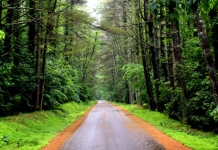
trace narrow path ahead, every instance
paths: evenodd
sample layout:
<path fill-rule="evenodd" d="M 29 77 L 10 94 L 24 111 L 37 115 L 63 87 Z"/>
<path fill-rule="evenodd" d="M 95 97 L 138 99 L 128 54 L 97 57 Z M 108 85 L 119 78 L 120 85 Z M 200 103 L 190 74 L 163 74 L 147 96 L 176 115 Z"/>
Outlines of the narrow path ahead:
<path fill-rule="evenodd" d="M 85 121 L 76 131 L 64 144 L 59 150 L 166 150 L 163 146 L 159 144 L 149 135 L 145 131 L 141 129 L 128 117 L 121 111 L 107 102 L 103 101 L 99 101 L 98 103 L 92 110 Z"/>

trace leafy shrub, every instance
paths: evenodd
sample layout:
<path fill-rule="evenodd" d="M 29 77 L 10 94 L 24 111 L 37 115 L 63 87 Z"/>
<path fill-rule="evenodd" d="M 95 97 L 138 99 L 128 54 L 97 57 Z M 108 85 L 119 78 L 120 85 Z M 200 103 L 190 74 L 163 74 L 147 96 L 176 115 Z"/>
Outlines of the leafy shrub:
<path fill-rule="evenodd" d="M 216 107 L 214 101 L 213 103 L 213 98 L 212 94 L 208 91 L 202 91 L 204 90 L 196 92 L 196 93 L 195 97 L 191 98 L 188 102 L 187 106 L 188 118 L 188 123 L 194 128 L 196 128 L 207 131 L 217 130 L 218 121 L 216 120 L 214 120 L 213 116 L 210 115 L 211 113 L 214 109 Z"/>
<path fill-rule="evenodd" d="M 165 113 L 167 113 L 168 114 L 170 118 L 172 118 L 180 120 L 181 118 L 181 97 L 182 93 L 181 89 L 177 87 L 173 90 L 169 88 L 169 90 L 165 90 L 166 93 L 164 94 L 160 94 L 163 95 L 160 97 L 164 97 L 165 94 L 165 97 L 164 99 L 167 100 L 169 98 L 170 101 L 169 102 L 165 104 L 166 110 L 165 108 Z M 168 97 L 167 95 L 168 93 Z"/>
<path fill-rule="evenodd" d="M 45 94 L 43 102 L 43 108 L 48 109 L 52 108 L 62 103 L 68 102 L 71 101 L 78 101 L 79 87 L 78 78 L 74 68 L 73 68 L 64 60 L 56 59 L 58 60 L 48 61 L 45 87 Z"/>

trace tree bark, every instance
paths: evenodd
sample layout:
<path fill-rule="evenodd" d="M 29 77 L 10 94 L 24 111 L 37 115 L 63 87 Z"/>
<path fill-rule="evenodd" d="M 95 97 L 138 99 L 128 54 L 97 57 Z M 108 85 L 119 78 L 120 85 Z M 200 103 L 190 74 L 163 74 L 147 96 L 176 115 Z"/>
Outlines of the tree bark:
<path fill-rule="evenodd" d="M 196 28 L 197 26 L 198 33 L 201 43 L 201 45 L 205 60 L 206 64 L 206 66 L 210 80 L 211 85 L 214 98 L 216 105 L 218 105 L 218 82 L 217 73 L 212 56 L 212 54 L 210 48 L 208 37 L 206 32 L 202 18 L 198 15 L 197 8 L 198 7 L 192 7 L 193 11 L 195 20 Z"/>
<path fill-rule="evenodd" d="M 155 104 L 153 95 L 152 86 L 150 75 L 148 69 L 148 65 L 146 59 L 146 51 L 145 53 L 146 46 L 145 48 L 144 30 L 142 22 L 142 16 L 143 18 L 140 8 L 141 10 L 141 4 L 140 0 L 135 0 L 135 5 L 137 28 L 138 33 L 137 33 L 139 38 L 137 38 L 140 45 L 141 55 L 143 68 L 143 72 L 145 77 L 145 83 L 146 89 L 148 100 L 148 106 L 150 110 L 155 110 Z M 145 7 L 144 8 L 145 10 Z M 146 31 L 145 32 L 146 34 Z"/>
<path fill-rule="evenodd" d="M 158 44 L 154 42 L 157 42 L 155 38 L 156 35 L 154 34 L 155 30 L 153 21 L 154 17 L 152 13 L 151 13 L 149 18 L 148 16 L 148 0 L 144 0 L 144 15 L 143 20 L 144 18 L 145 23 L 148 27 L 148 31 L 150 42 L 150 51 L 152 56 L 151 59 L 152 64 L 154 73 L 154 77 L 155 83 L 156 94 L 157 108 L 159 112 L 161 112 L 163 111 L 161 106 L 160 99 L 159 84 L 160 78 L 159 69 L 158 52 L 157 46 Z"/>
<path fill-rule="evenodd" d="M 179 88 L 182 90 L 181 100 L 182 118 L 182 122 L 185 123 L 187 122 L 186 104 L 186 87 L 185 83 L 184 72 L 182 60 L 182 51 L 180 39 L 179 28 L 179 24 L 177 19 L 175 19 L 171 22 L 170 29 L 171 33 L 173 42 L 173 46 L 174 56 L 176 64 L 176 75 Z M 176 2 L 171 0 L 169 8 L 169 13 L 171 14 L 175 13 Z"/>
<path fill-rule="evenodd" d="M 44 93 L 45 78 L 46 74 L 46 59 L 48 47 L 49 38 L 51 34 L 53 28 L 52 25 L 51 21 L 48 21 L 46 26 L 46 30 L 44 44 L 43 54 L 42 69 L 42 77 L 40 87 L 41 85 L 40 90 L 40 109 L 42 110 L 43 101 Z M 54 13 L 56 6 L 57 0 L 55 0 L 54 3 L 53 8 L 52 6 L 51 10 L 48 10 L 48 16 L 50 16 Z M 49 5 L 51 5 L 51 0 L 49 1 Z"/>
<path fill-rule="evenodd" d="M 98 32 L 96 32 L 94 43 L 93 47 L 92 48 L 91 55 L 90 53 L 90 57 L 88 60 L 88 57 L 89 53 L 87 52 L 86 56 L 86 60 L 84 64 L 83 65 L 83 69 L 81 81 L 83 83 L 85 80 L 87 76 L 87 70 L 89 63 L 90 65 L 90 61 L 91 61 L 96 50 L 96 46 L 97 42 L 96 44 L 98 36 Z M 89 47 L 88 50 L 90 49 Z"/>
<path fill-rule="evenodd" d="M 171 41 L 170 43 L 169 50 L 170 48 L 169 57 L 169 71 L 170 85 L 172 89 L 175 89 L 175 79 L 174 68 L 173 68 L 175 60 L 174 57 L 173 45 L 173 41 Z"/>
<path fill-rule="evenodd" d="M 148 66 L 146 60 L 146 55 L 143 44 L 141 44 L 141 50 L 142 58 L 142 62 L 144 70 L 144 74 L 146 81 L 146 86 L 148 97 L 148 103 L 150 110 L 153 110 L 154 111 L 156 107 L 155 106 L 153 95 L 152 89 L 152 85 L 150 75 L 148 70 Z"/>
<path fill-rule="evenodd" d="M 16 28 L 17 27 L 13 27 L 13 29 L 15 29 L 16 31 L 14 32 L 14 36 L 16 40 L 13 46 L 13 49 L 16 54 L 14 57 L 14 62 L 15 66 L 18 66 L 19 64 L 19 55 L 20 51 L 21 39 L 22 39 L 21 35 L 22 35 L 20 30 L 18 29 L 17 31 Z M 18 20 L 20 17 L 20 13 L 19 11 L 15 11 L 14 16 L 14 20 Z M 20 4 L 19 2 L 21 1 L 19 0 L 16 5 L 17 5 L 16 7 L 18 8 Z"/>
<path fill-rule="evenodd" d="M 145 83 L 147 91 L 148 99 L 148 105 L 150 109 L 151 110 L 155 110 L 156 107 L 155 106 L 153 94 L 152 89 L 152 85 L 150 75 L 148 70 L 148 66 L 146 60 L 145 45 L 144 36 L 143 32 L 142 23 L 140 18 L 138 18 L 139 20 L 138 25 L 139 23 L 138 27 L 139 31 L 139 36 L 141 49 L 141 53 L 143 68 L 144 72 L 143 72 L 144 74 L 146 83 Z M 138 14 L 139 16 L 139 13 Z"/>
<path fill-rule="evenodd" d="M 218 69 L 218 41 L 217 37 L 218 33 L 218 23 L 217 25 L 218 17 L 218 13 L 216 9 L 217 8 L 213 9 L 212 9 L 209 14 L 210 15 L 211 23 L 212 21 L 211 29 L 212 27 L 211 31 L 213 31 L 211 34 L 211 38 L 214 50 L 215 62 L 215 66 L 217 71 Z"/>
<path fill-rule="evenodd" d="M 34 56 L 35 48 L 35 43 L 36 27 L 35 22 L 36 18 L 35 9 L 36 5 L 35 7 L 35 1 L 33 0 L 29 0 L 29 6 L 31 9 L 29 11 L 29 19 L 32 20 L 29 24 L 28 37 L 29 42 L 28 45 L 29 52 L 33 54 Z"/>
<path fill-rule="evenodd" d="M 0 0 L 0 30 L 2 30 L 2 0 Z"/>
<path fill-rule="evenodd" d="M 163 69 L 163 73 L 164 79 L 165 82 L 169 81 L 169 75 L 168 62 L 167 47 L 164 42 L 166 40 L 167 36 L 165 29 L 166 29 L 166 17 L 165 19 L 164 14 L 165 16 L 163 8 L 160 11 L 160 22 L 161 20 L 160 25 L 160 48 L 161 56 L 163 60 L 161 61 L 161 65 Z M 164 9 L 165 7 L 163 5 Z"/>
<path fill-rule="evenodd" d="M 40 63 L 41 47 L 41 15 L 42 11 L 41 13 L 42 5 L 42 0 L 39 0 L 39 4 L 38 7 L 39 11 L 38 15 L 37 30 L 37 44 L 36 59 L 36 90 L 35 105 L 35 110 L 40 110 L 41 106 L 40 108 L 40 79 L 41 75 L 40 72 L 41 74 L 40 69 Z"/>
<path fill-rule="evenodd" d="M 14 14 L 14 10 L 13 9 L 9 9 L 7 10 L 6 19 L 6 24 L 4 26 L 4 31 L 6 35 L 4 42 L 3 50 L 3 54 L 4 53 L 8 52 L 12 50 L 12 35 L 11 35 L 13 27 L 12 26 L 13 18 Z M 14 0 L 8 0 L 8 3 L 7 3 L 10 7 L 14 7 Z"/>

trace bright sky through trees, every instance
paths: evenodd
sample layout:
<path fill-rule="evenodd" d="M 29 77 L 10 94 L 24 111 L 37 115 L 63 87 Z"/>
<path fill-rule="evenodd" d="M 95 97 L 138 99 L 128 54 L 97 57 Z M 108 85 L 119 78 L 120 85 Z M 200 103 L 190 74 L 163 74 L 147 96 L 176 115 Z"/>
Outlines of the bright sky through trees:
<path fill-rule="evenodd" d="M 96 19 L 100 20 L 101 15 L 97 13 L 99 12 L 96 11 L 98 7 L 99 7 L 101 2 L 105 0 L 87 0 L 86 7 L 91 16 L 96 18 Z"/>

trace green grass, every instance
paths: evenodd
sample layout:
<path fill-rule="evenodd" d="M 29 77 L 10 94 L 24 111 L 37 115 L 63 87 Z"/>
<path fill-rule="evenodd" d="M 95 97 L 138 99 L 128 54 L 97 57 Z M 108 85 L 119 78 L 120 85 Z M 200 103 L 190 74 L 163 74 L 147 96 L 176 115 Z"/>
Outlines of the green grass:
<path fill-rule="evenodd" d="M 150 111 L 147 109 L 140 108 L 135 105 L 131 105 L 120 103 L 114 103 L 122 107 L 128 111 L 149 123 L 157 128 L 174 139 L 195 150 L 218 150 L 218 135 L 209 132 L 205 132 L 194 129 L 187 125 L 183 125 L 181 122 L 168 118 L 165 114 L 157 112 Z"/>
<path fill-rule="evenodd" d="M 21 114 L 17 116 L 3 117 L 0 118 L 0 150 L 40 150 L 43 146 L 47 145 L 50 140 L 57 135 L 57 133 L 64 129 L 64 128 L 68 126 L 79 117 L 83 115 L 88 109 L 96 103 L 93 101 L 91 102 L 78 104 L 73 102 L 64 104 L 60 106 L 53 110 L 36 112 L 25 114 Z"/>

